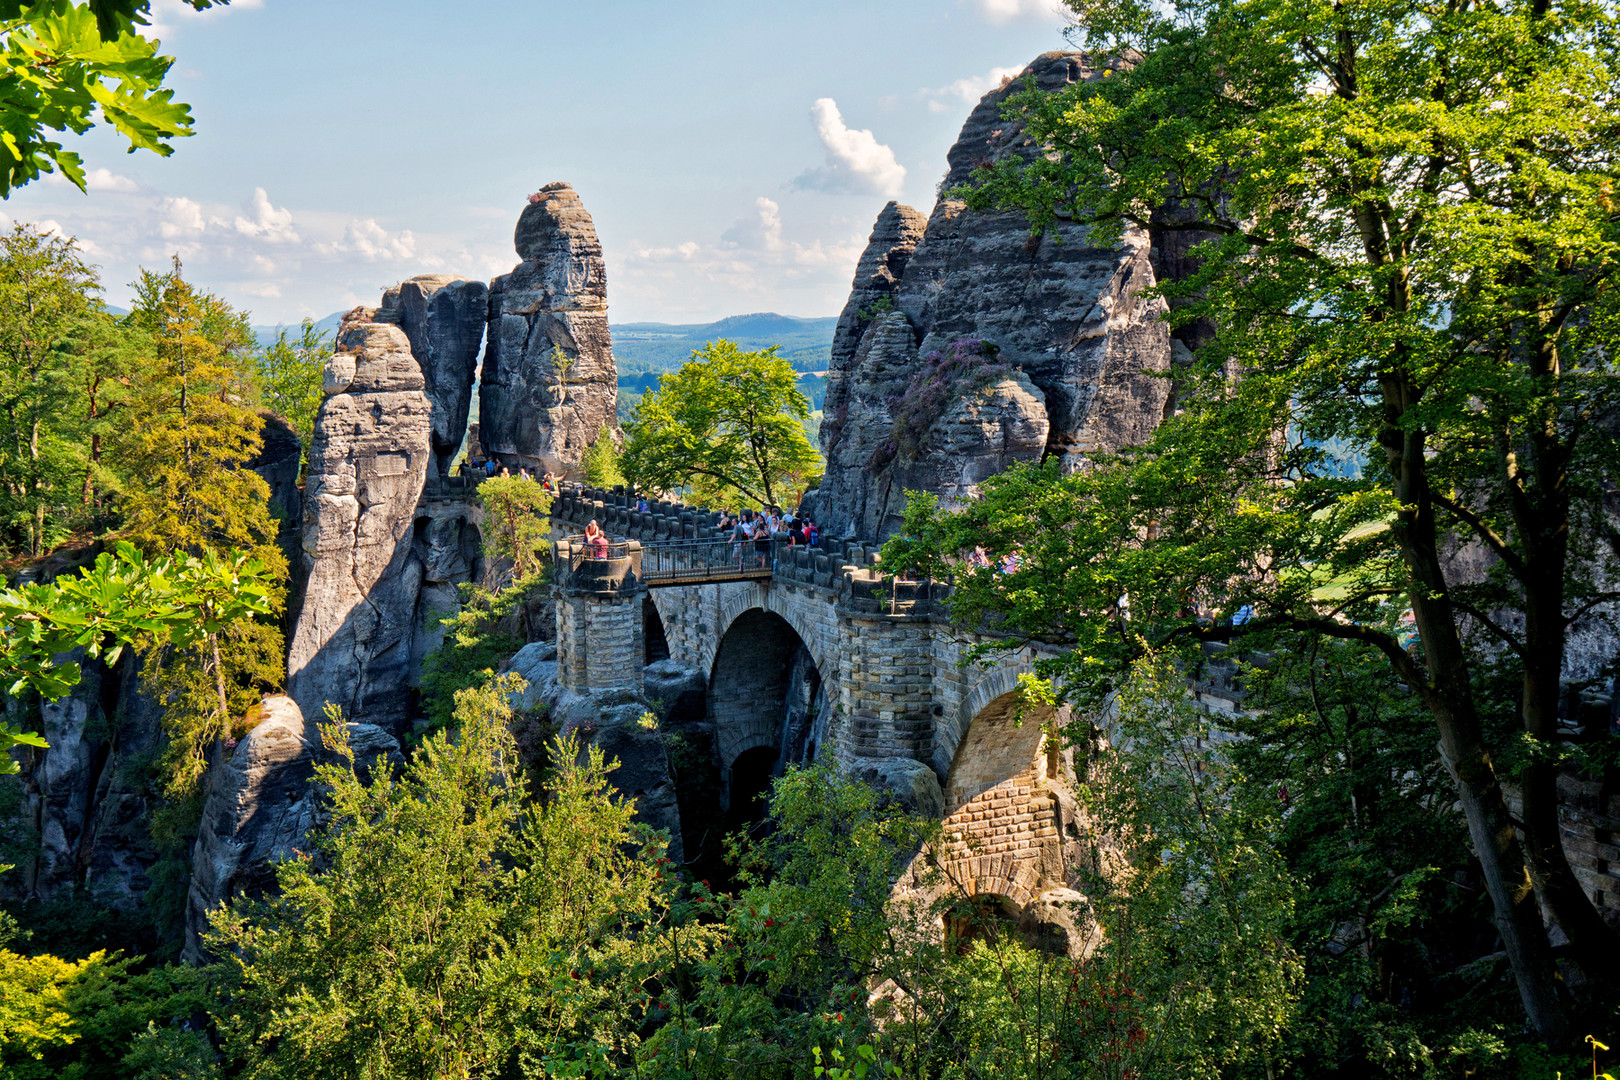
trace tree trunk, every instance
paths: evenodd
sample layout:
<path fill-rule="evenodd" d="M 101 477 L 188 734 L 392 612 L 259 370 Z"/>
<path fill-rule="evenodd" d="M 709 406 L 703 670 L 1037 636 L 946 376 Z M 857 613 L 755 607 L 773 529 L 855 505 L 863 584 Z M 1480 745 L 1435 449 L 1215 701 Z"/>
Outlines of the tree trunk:
<path fill-rule="evenodd" d="M 1410 575 L 1409 593 L 1427 668 L 1427 685 L 1412 688 L 1422 694 L 1439 730 L 1441 756 L 1455 782 L 1503 945 L 1517 983 L 1526 1015 L 1539 1037 L 1551 1048 L 1566 1048 L 1572 1025 L 1562 997 L 1549 941 L 1516 832 L 1481 732 L 1467 663 L 1439 553 L 1435 509 L 1427 481 L 1427 440 L 1422 430 L 1408 430 L 1403 421 L 1421 394 L 1406 378 L 1404 367 L 1397 363 L 1386 368 L 1382 381 L 1385 424 L 1378 437 L 1391 472 L 1391 490 L 1400 505 L 1393 531 Z"/>

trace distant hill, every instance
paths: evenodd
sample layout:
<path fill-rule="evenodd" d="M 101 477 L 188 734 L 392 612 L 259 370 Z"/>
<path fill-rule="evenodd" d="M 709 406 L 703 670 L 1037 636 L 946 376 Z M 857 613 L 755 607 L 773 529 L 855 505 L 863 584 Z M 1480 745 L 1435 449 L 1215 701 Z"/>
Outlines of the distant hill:
<path fill-rule="evenodd" d="M 644 381 L 641 376 L 676 370 L 690 358 L 690 354 L 710 341 L 726 338 L 751 351 L 778 344 L 780 354 L 800 372 L 824 372 L 828 365 L 837 317 L 805 318 L 769 313 L 755 313 L 728 317 L 715 322 L 699 324 L 635 323 L 613 324 L 610 328 L 621 385 L 656 384 L 656 378 Z M 299 324 L 253 325 L 252 330 L 262 346 L 271 343 L 279 330 L 286 329 L 291 338 L 299 334 Z M 340 325 L 343 312 L 335 312 L 315 322 L 317 330 L 326 331 L 329 343 Z"/>
<path fill-rule="evenodd" d="M 826 371 L 837 317 L 803 318 L 770 313 L 756 313 L 729 317 L 707 324 L 628 323 L 611 325 L 614 352 L 622 384 L 645 374 L 675 370 L 689 358 L 692 352 L 712 340 L 727 338 L 750 350 L 779 345 L 779 354 L 801 372 Z"/>
<path fill-rule="evenodd" d="M 296 339 L 301 332 L 299 323 L 266 326 L 258 325 L 250 327 L 261 346 L 267 345 L 274 341 L 278 331 L 285 329 L 290 339 Z M 326 331 L 328 344 L 332 341 L 341 322 L 344 312 L 335 312 L 315 322 L 315 328 L 319 331 Z"/>

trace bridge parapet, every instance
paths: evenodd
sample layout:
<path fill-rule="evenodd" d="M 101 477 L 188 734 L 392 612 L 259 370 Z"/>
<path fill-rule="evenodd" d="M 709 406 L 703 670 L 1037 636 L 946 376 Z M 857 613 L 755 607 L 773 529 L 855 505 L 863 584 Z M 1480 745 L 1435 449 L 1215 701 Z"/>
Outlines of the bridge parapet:
<path fill-rule="evenodd" d="M 779 583 L 829 590 L 839 594 L 839 601 L 864 613 L 901 615 L 939 614 L 939 603 L 949 597 L 950 583 L 937 581 L 899 581 L 881 571 L 878 553 L 881 545 L 826 538 L 813 547 L 789 547 L 784 532 L 776 536 L 771 579 Z M 553 502 L 551 516 L 556 527 L 581 529 L 592 519 L 611 537 L 637 541 L 644 546 L 668 541 L 722 539 L 719 512 L 666 500 L 650 501 L 647 512 L 636 510 L 637 497 L 622 487 L 609 490 L 564 484 Z"/>

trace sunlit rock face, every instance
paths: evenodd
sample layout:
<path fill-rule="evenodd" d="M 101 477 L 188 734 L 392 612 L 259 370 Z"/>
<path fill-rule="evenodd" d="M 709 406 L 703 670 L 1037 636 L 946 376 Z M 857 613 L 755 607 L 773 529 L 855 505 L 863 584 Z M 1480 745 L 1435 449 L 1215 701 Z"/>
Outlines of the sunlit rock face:
<path fill-rule="evenodd" d="M 423 374 L 424 388 L 432 404 L 431 431 L 436 477 L 450 476 L 455 456 L 466 434 L 472 394 L 487 315 L 489 290 L 484 282 L 460 279 L 453 275 L 418 275 L 385 292 L 379 315 L 384 320 L 396 321 L 406 335 Z"/>
<path fill-rule="evenodd" d="M 535 194 L 519 218 L 513 241 L 521 261 L 509 274 L 498 277 L 490 284 L 487 339 L 480 382 L 480 439 L 484 449 L 510 467 L 562 473 L 578 467 L 584 451 L 604 424 L 616 426 L 617 376 L 608 325 L 605 263 L 592 220 L 576 192 L 566 183 L 551 183 Z"/>
<path fill-rule="evenodd" d="M 306 480 L 302 550 L 308 578 L 289 649 L 287 688 L 307 718 L 320 716 L 327 701 L 343 707 L 345 714 L 397 729 L 406 719 L 411 652 L 424 565 L 414 546 L 413 521 L 432 463 L 432 403 L 427 394 L 422 370 L 400 325 L 380 320 L 377 309 L 357 308 L 343 321 L 326 374 L 326 396 L 317 419 Z"/>
<path fill-rule="evenodd" d="M 1169 382 L 1154 375 L 1170 368 L 1171 344 L 1163 300 L 1142 295 L 1156 283 L 1149 234 L 1129 228 L 1118 243 L 1099 247 L 1086 226 L 1062 222 L 1036 237 L 1021 214 L 972 211 L 948 193 L 984 164 L 1036 152 L 1021 128 L 1002 119 L 1002 104 L 1030 78 L 1047 92 L 1104 75 L 1100 60 L 1081 53 L 1047 53 L 975 106 L 949 156 L 950 171 L 919 239 L 916 212 L 890 203 L 880 215 L 859 266 L 835 344 L 822 433 L 827 470 L 815 505 L 825 533 L 879 540 L 897 529 L 906 488 L 938 493 L 947 505 L 973 496 L 982 478 L 1016 461 L 1056 457 L 1067 468 L 1077 467 L 1087 451 L 1141 443 L 1166 414 Z M 983 376 L 952 362 L 947 370 L 967 390 L 961 400 L 914 408 L 917 394 L 931 393 L 929 369 L 956 351 L 982 356 Z M 928 421 L 923 430 L 894 430 L 899 417 Z"/>

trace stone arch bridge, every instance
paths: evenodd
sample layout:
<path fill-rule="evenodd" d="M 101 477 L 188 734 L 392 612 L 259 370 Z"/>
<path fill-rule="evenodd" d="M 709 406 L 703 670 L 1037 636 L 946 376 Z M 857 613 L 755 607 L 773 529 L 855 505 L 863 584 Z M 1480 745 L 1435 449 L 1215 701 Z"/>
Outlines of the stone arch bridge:
<path fill-rule="evenodd" d="M 942 867 L 950 886 L 1044 932 L 1065 924 L 1060 901 L 1078 898 L 1068 874 L 1077 861 L 1080 824 L 1073 794 L 1073 762 L 1047 734 L 1068 719 L 1049 710 L 1017 710 L 1017 681 L 1037 657 L 1028 647 L 985 667 L 966 660 L 979 635 L 950 624 L 943 614 L 940 583 L 897 583 L 875 572 L 875 547 L 833 540 L 814 548 L 776 546 L 769 568 L 757 569 L 752 549 L 731 554 L 715 513 L 663 501 L 637 513 L 633 495 L 567 487 L 551 507 L 559 567 L 555 583 L 558 683 L 578 694 L 643 693 L 646 664 L 664 657 L 702 679 L 705 720 L 711 725 L 725 799 L 742 799 L 790 763 L 824 759 L 923 812 L 941 817 L 952 842 Z M 613 540 L 606 559 L 567 539 L 595 519 Z"/>

